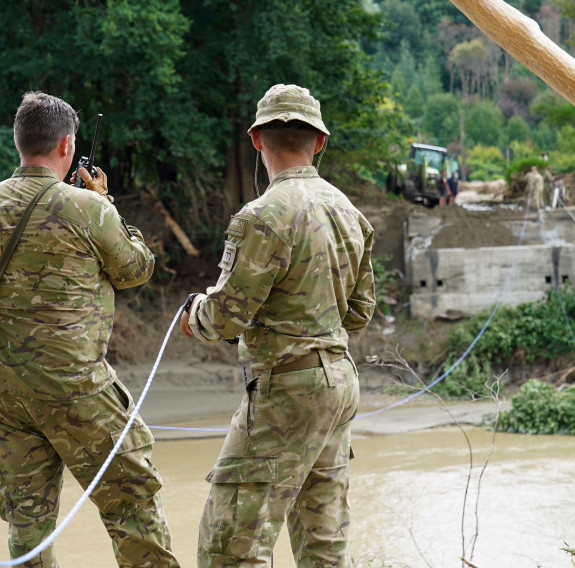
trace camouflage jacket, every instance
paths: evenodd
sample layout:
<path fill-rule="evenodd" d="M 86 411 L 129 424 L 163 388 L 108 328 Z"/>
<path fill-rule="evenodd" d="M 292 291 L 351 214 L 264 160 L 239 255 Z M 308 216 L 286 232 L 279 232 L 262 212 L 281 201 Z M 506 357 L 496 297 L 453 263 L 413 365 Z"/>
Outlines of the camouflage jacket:
<path fill-rule="evenodd" d="M 0 284 L 0 391 L 38 399 L 69 399 L 95 393 L 108 386 L 116 375 L 105 359 L 114 316 L 114 287 L 127 288 L 146 282 L 153 271 L 154 259 L 137 229 L 127 228 L 113 205 L 97 193 L 58 182 L 46 192 L 34 209 Z M 46 181 L 59 179 L 50 169 L 38 167 L 17 168 L 11 178 L 0 183 L 0 253 L 4 250 L 11 233 L 28 204 Z"/>
<path fill-rule="evenodd" d="M 368 324 L 375 308 L 374 281 L 370 258 L 373 239 L 373 228 L 343 193 L 319 177 L 313 166 L 288 168 L 276 176 L 263 196 L 248 204 L 232 218 L 226 231 L 227 237 L 220 267 L 222 271 L 215 287 L 207 289 L 207 297 L 195 305 L 190 318 L 190 327 L 201 340 L 211 342 L 240 335 L 239 360 L 256 371 L 292 361 L 314 349 L 327 349 L 337 353 L 347 351 L 348 331 L 358 330 Z"/>

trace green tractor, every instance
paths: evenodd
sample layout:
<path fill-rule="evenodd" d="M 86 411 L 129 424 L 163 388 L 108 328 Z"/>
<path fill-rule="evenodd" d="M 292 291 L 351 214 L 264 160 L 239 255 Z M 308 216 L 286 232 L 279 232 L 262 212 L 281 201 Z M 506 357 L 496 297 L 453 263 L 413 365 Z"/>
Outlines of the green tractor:
<path fill-rule="evenodd" d="M 440 198 L 439 183 L 440 171 L 445 170 L 448 179 L 454 170 L 458 179 L 460 179 L 459 165 L 456 154 L 448 153 L 447 148 L 423 144 L 413 143 L 411 147 L 409 158 L 406 164 L 402 164 L 393 168 L 388 174 L 386 182 L 386 190 L 398 194 L 403 194 L 405 198 L 415 202 L 422 202 L 425 206 L 432 207 L 438 203 Z"/>

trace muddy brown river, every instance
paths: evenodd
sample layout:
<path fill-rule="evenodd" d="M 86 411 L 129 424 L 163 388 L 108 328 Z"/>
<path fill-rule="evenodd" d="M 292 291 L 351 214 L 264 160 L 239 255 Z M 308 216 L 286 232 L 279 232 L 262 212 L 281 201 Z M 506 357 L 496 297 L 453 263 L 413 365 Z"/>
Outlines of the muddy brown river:
<path fill-rule="evenodd" d="M 575 499 L 573 479 L 575 468 L 575 437 L 529 436 L 498 434 L 491 460 L 484 472 L 478 493 L 478 480 L 491 443 L 491 433 L 477 428 L 466 429 L 473 448 L 473 466 L 468 490 L 466 514 L 462 522 L 463 505 L 469 471 L 469 451 L 461 431 L 453 427 L 355 439 L 351 494 L 353 521 L 352 550 L 355 568 L 460 568 L 464 546 L 466 559 L 471 560 L 473 540 L 476 535 L 472 561 L 479 568 L 558 568 L 571 566 L 570 558 L 561 549 L 565 543 L 575 546 Z M 183 568 L 195 568 L 197 526 L 208 488 L 203 478 L 218 455 L 221 438 L 157 442 L 155 449 L 155 461 L 164 479 L 164 502 L 176 552 Z M 116 566 L 108 538 L 91 503 L 86 503 L 56 542 L 61 568 L 112 568 Z M 295 568 L 284 529 L 273 558 L 275 568 Z M 61 518 L 68 512 L 81 494 L 76 482 L 68 475 L 65 480 Z M 8 560 L 5 524 L 0 546 L 0 561 Z"/>

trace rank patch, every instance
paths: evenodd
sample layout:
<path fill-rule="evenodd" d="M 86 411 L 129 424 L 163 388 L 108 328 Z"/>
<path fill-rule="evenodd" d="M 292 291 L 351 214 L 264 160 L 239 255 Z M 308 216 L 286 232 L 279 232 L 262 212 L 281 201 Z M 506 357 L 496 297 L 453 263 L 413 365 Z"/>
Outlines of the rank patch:
<path fill-rule="evenodd" d="M 238 237 L 241 238 L 244 234 L 247 223 L 248 220 L 237 217 L 232 217 L 226 230 L 227 235 Z"/>
<path fill-rule="evenodd" d="M 218 266 L 220 268 L 225 271 L 231 271 L 236 254 L 237 246 L 229 241 L 226 241 L 222 258 Z"/>

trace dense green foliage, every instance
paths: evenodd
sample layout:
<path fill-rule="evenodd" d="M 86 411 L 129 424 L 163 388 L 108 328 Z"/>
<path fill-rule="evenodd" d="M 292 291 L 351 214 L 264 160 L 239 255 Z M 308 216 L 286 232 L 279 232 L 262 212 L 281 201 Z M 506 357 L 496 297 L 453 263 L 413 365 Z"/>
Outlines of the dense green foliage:
<path fill-rule="evenodd" d="M 9 135 L 13 116 L 24 91 L 41 90 L 63 97 L 79 110 L 82 123 L 77 142 L 78 154 L 88 154 L 97 112 L 104 115 L 97 161 L 108 174 L 109 184 L 115 195 L 153 188 L 190 234 L 211 235 L 244 202 L 255 197 L 253 179 L 255 154 L 246 131 L 254 117 L 257 102 L 274 83 L 296 83 L 306 87 L 321 101 L 325 121 L 332 133 L 324 167 L 329 170 L 330 161 L 377 172 L 407 136 L 401 112 L 394 101 L 384 74 L 362 49 L 362 42 L 380 42 L 386 23 L 380 11 L 365 11 L 360 0 L 296 0 L 271 2 L 255 0 L 239 3 L 233 0 L 86 0 L 3 2 L 0 12 L 7 28 L 0 39 L 0 166 L 5 177 L 18 163 Z"/>
<path fill-rule="evenodd" d="M 455 9 L 451 2 L 399 0 L 379 0 L 381 12 L 393 23 L 385 41 L 373 48 L 379 65 L 388 72 L 403 108 L 415 127 L 412 137 L 418 141 L 446 146 L 467 156 L 466 169 L 470 180 L 489 180 L 503 177 L 506 168 L 515 160 L 534 158 L 545 152 L 555 173 L 572 171 L 575 163 L 572 157 L 575 149 L 575 108 L 549 89 L 545 84 L 486 37 Z M 572 20 L 575 16 L 575 0 L 514 0 L 509 3 L 537 22 L 548 37 L 568 52 L 572 52 L 573 40 Z M 462 126 L 464 131 L 464 146 L 460 145 Z"/>
<path fill-rule="evenodd" d="M 97 112 L 105 114 L 97 162 L 104 167 L 115 195 L 152 189 L 200 247 L 212 246 L 211 237 L 224 227 L 229 214 L 255 195 L 253 180 L 255 153 L 246 132 L 253 117 L 257 101 L 270 86 L 279 82 L 305 85 L 321 102 L 326 123 L 332 133 L 321 171 L 329 180 L 351 170 L 370 180 L 383 180 L 390 162 L 404 161 L 409 137 L 461 151 L 460 130 L 464 126 L 468 173 L 471 179 L 501 178 L 510 162 L 547 153 L 554 171 L 567 171 L 575 167 L 575 109 L 480 33 L 451 3 L 442 0 L 291 0 L 237 2 L 233 0 L 85 0 L 29 1 L 2 3 L 0 14 L 8 24 L 0 42 L 0 172 L 5 178 L 17 164 L 10 131 L 15 110 L 24 91 L 40 89 L 63 97 L 80 110 L 82 123 L 77 142 L 78 154 L 87 154 Z M 575 0 L 513 0 L 512 4 L 537 21 L 548 36 L 567 50 L 571 49 Z M 267 180 L 262 171 L 258 186 L 265 187 Z"/>
<path fill-rule="evenodd" d="M 481 397 L 487 394 L 485 383 L 493 383 L 495 370 L 500 373 L 506 370 L 515 360 L 521 360 L 529 364 L 544 364 L 561 357 L 573 357 L 573 340 L 566 319 L 572 324 L 575 319 L 575 288 L 567 287 L 558 291 L 549 291 L 546 299 L 540 302 L 523 304 L 515 308 L 502 306 L 498 310 L 480 339 L 464 362 L 433 389 L 443 396 L 468 398 L 472 392 Z M 444 372 L 457 360 L 472 343 L 484 326 L 489 314 L 484 312 L 457 326 L 449 337 L 447 348 L 450 354 L 443 367 Z"/>
<path fill-rule="evenodd" d="M 516 160 L 505 170 L 505 179 L 508 184 L 511 183 L 513 176 L 523 175 L 529 171 L 533 165 L 537 167 L 539 171 L 543 171 L 547 166 L 547 162 L 543 159 L 539 157 L 529 157 Z"/>
<path fill-rule="evenodd" d="M 497 146 L 483 146 L 478 144 L 468 153 L 467 164 L 471 171 L 469 178 L 471 180 L 488 180 L 500 179 L 506 168 L 506 162 L 500 150 Z"/>
<path fill-rule="evenodd" d="M 524 384 L 519 392 L 511 397 L 511 408 L 501 413 L 498 419 L 497 429 L 503 431 L 530 434 L 575 434 L 575 388 L 571 387 L 560 391 L 550 384 L 533 379 Z"/>
<path fill-rule="evenodd" d="M 487 397 L 489 394 L 489 386 L 493 381 L 493 373 L 490 361 L 477 354 L 472 352 L 443 380 L 433 387 L 433 392 L 446 399 L 472 399 Z M 457 361 L 457 356 L 452 353 L 449 356 L 444 365 L 444 373 Z"/>

